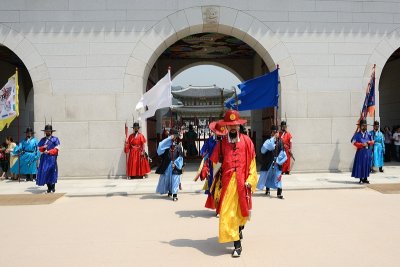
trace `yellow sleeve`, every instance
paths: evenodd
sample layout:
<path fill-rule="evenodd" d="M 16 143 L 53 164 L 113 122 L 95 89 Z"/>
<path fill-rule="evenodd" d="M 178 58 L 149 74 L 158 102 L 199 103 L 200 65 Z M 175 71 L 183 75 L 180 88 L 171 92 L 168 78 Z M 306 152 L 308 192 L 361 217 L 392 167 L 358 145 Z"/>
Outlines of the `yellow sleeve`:
<path fill-rule="evenodd" d="M 253 192 L 255 191 L 258 180 L 258 178 L 256 166 L 256 161 L 255 157 L 254 157 L 251 162 L 249 172 L 249 176 L 247 178 L 246 182 L 247 182 L 251 185 L 252 189 L 252 193 Z"/>

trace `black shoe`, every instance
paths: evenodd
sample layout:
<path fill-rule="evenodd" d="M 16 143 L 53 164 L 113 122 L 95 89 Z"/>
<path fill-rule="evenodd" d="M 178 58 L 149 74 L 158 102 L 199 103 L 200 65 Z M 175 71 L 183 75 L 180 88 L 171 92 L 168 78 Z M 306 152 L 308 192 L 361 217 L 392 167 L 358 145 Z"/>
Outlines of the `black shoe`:
<path fill-rule="evenodd" d="M 384 172 L 383 168 L 381 166 L 379 169 L 379 172 Z"/>
<path fill-rule="evenodd" d="M 283 195 L 277 195 L 277 198 L 280 199 L 284 199 Z"/>
<path fill-rule="evenodd" d="M 270 196 L 270 190 L 266 190 L 265 195 Z"/>
<path fill-rule="evenodd" d="M 370 183 L 366 178 L 365 180 L 364 178 L 363 183 L 370 184 Z"/>
<path fill-rule="evenodd" d="M 242 251 L 242 247 L 238 247 L 240 248 L 235 248 L 232 252 L 232 257 L 236 258 L 239 257 L 240 257 Z"/>
<path fill-rule="evenodd" d="M 174 202 L 179 200 L 178 199 L 177 197 L 173 197 L 172 199 Z"/>
<path fill-rule="evenodd" d="M 172 197 L 172 194 L 170 193 L 168 193 L 168 197 Z"/>

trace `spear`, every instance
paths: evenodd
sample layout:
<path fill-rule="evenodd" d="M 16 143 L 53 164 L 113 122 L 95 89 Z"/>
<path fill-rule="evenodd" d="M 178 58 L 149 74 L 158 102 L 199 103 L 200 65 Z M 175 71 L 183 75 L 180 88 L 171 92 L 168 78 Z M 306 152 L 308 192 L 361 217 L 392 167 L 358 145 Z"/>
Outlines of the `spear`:
<path fill-rule="evenodd" d="M 128 140 L 128 131 L 127 120 L 125 123 L 125 145 L 127 144 Z M 128 180 L 128 157 L 127 153 L 125 153 L 126 163 L 126 176 Z"/>

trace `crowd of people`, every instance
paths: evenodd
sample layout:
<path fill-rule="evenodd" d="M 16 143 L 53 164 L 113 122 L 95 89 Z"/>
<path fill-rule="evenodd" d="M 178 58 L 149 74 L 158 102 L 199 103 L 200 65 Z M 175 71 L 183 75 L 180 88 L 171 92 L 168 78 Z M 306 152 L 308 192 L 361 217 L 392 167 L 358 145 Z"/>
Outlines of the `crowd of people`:
<path fill-rule="evenodd" d="M 7 137 L 0 150 L 0 160 L 2 171 L 1 179 L 21 180 L 22 177 L 26 181 L 35 181 L 38 186 L 47 185 L 46 193 L 54 193 L 58 177 L 58 173 L 57 158 L 60 147 L 60 142 L 58 138 L 53 135 L 54 131 L 51 125 L 45 125 L 45 129 L 41 130 L 44 132 L 45 136 L 38 142 L 34 135 L 35 133 L 31 127 L 28 127 L 25 132 L 25 137 L 17 143 L 14 141 L 12 137 Z"/>
<path fill-rule="evenodd" d="M 370 183 L 368 179 L 370 173 L 383 172 L 384 162 L 390 162 L 392 159 L 400 161 L 400 127 L 394 127 L 395 130 L 392 133 L 389 127 L 385 127 L 383 133 L 381 130 L 379 121 L 374 121 L 373 126 L 373 130 L 367 132 L 367 121 L 364 119 L 360 119 L 357 130 L 351 140 L 353 144 L 356 148 L 356 152 L 352 170 L 352 177 L 359 179 L 360 184 L 364 183 L 368 184 Z"/>
<path fill-rule="evenodd" d="M 400 127 L 398 124 L 397 126 L 389 127 L 388 126 L 384 127 L 383 133 L 384 137 L 384 143 L 385 149 L 384 160 L 385 162 L 396 161 L 400 162 Z"/>
<path fill-rule="evenodd" d="M 211 134 L 202 147 L 200 153 L 202 160 L 198 171 L 195 180 L 200 179 L 205 182 L 203 188 L 207 196 L 205 204 L 206 208 L 214 210 L 219 218 L 219 243 L 233 242 L 232 257 L 240 257 L 243 250 L 242 246 L 243 232 L 246 222 L 250 219 L 252 207 L 251 195 L 258 188 L 266 191 L 266 195 L 270 196 L 270 189 L 276 189 L 278 199 L 283 199 L 282 174 L 290 174 L 290 158 L 294 156 L 291 151 L 292 147 L 292 136 L 287 130 L 286 122 L 282 120 L 280 132 L 276 126 L 271 127 L 271 136 L 264 143 L 261 149 L 263 156 L 261 162 L 262 163 L 260 178 L 257 174 L 255 147 L 250 137 L 246 133 L 243 126 L 247 121 L 240 118 L 239 112 L 235 110 L 227 110 L 223 119 L 209 123 Z M 195 133 L 191 137 L 191 132 L 194 132 L 193 127 L 189 126 L 189 131 L 182 135 L 172 127 L 158 146 L 157 153 L 162 159 L 156 173 L 160 175 L 156 191 L 157 193 L 166 195 L 174 201 L 178 201 L 178 195 L 184 163 L 184 150 L 188 150 L 188 156 L 192 155 L 189 146 L 194 144 Z"/>

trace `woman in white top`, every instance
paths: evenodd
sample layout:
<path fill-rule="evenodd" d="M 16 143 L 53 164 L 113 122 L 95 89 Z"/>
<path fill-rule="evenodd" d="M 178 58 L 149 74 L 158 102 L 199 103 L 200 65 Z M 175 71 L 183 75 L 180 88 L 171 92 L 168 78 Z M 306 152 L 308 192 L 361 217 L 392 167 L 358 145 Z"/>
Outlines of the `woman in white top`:
<path fill-rule="evenodd" d="M 395 148 L 395 154 L 397 161 L 400 161 L 400 126 L 393 135 L 394 144 Z"/>
<path fill-rule="evenodd" d="M 16 143 L 14 141 L 12 137 L 8 136 L 7 138 L 6 136 L 6 144 L 8 145 L 6 151 L 6 153 L 9 153 L 10 164 L 10 168 L 9 168 L 11 171 L 11 167 L 16 163 L 18 157 L 12 153 L 15 147 L 16 147 Z M 14 173 L 10 173 L 10 174 L 12 180 L 16 180 L 18 178 L 16 178 Z"/>

